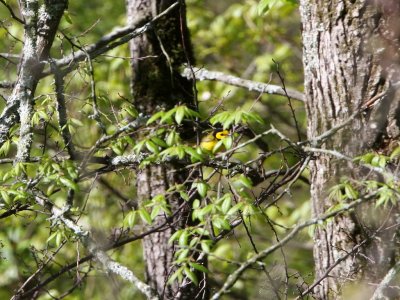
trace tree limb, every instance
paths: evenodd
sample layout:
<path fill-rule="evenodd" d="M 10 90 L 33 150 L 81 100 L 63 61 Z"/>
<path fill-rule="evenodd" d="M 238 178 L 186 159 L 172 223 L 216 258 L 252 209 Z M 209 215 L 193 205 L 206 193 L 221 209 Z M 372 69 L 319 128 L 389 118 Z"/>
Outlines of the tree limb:
<path fill-rule="evenodd" d="M 196 80 L 202 81 L 205 80 L 210 80 L 219 81 L 231 85 L 248 89 L 250 91 L 255 91 L 263 93 L 278 95 L 287 97 L 288 96 L 293 99 L 300 101 L 305 102 L 305 98 L 304 94 L 298 91 L 290 89 L 286 89 L 286 94 L 284 89 L 280 86 L 267 84 L 253 81 L 230 75 L 217 71 L 210 71 L 206 69 L 202 68 L 198 68 L 192 67 L 193 71 L 195 74 Z M 187 78 L 193 78 L 192 72 L 190 68 L 185 68 L 182 75 Z"/>

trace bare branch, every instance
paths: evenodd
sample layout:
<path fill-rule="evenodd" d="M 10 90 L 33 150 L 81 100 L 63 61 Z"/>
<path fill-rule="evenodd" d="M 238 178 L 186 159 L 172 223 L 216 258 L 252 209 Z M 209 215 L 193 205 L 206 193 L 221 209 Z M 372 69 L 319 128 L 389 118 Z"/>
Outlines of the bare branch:
<path fill-rule="evenodd" d="M 201 80 L 199 81 L 208 80 L 219 81 L 231 85 L 245 88 L 251 91 L 255 91 L 263 93 L 278 95 L 287 97 L 287 95 L 291 98 L 300 101 L 305 102 L 305 96 L 301 92 L 294 90 L 290 89 L 286 89 L 286 93 L 282 87 L 249 80 L 226 74 L 221 72 L 215 71 L 210 71 L 206 69 L 202 68 L 196 68 L 192 67 L 195 74 L 196 80 Z M 193 78 L 192 72 L 190 68 L 185 68 L 182 75 L 187 78 Z"/>
<path fill-rule="evenodd" d="M 72 142 L 72 138 L 71 134 L 67 125 L 67 115 L 66 104 L 64 94 L 64 75 L 61 71 L 51 59 L 50 63 L 54 73 L 55 81 L 56 103 L 56 108 L 58 115 L 59 130 L 61 131 L 61 135 L 68 153 L 71 159 L 75 159 L 75 150 L 74 146 Z"/>
<path fill-rule="evenodd" d="M 387 178 L 393 179 L 397 181 L 399 181 L 399 177 L 389 170 L 382 168 L 359 162 L 357 164 L 354 159 L 354 158 L 349 157 L 337 151 L 333 150 L 316 148 L 314 147 L 304 147 L 303 149 L 305 152 L 318 153 L 326 154 L 337 158 L 343 160 L 350 162 L 350 163 L 359 165 L 372 171 L 382 175 Z"/>

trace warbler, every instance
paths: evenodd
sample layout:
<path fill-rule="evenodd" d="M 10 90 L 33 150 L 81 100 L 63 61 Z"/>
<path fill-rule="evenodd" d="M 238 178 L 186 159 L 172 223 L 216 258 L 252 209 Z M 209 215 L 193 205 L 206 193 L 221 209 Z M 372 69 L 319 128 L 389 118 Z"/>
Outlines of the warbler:
<path fill-rule="evenodd" d="M 208 152 L 212 152 L 217 143 L 230 135 L 228 130 L 214 130 L 214 131 L 208 134 L 202 138 L 200 144 L 200 148 Z M 223 149 L 219 149 L 220 151 Z"/>

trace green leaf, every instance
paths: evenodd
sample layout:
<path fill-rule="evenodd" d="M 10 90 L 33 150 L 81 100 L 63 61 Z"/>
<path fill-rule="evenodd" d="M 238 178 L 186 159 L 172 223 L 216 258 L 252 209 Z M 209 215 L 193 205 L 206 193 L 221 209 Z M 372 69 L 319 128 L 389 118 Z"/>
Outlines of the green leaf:
<path fill-rule="evenodd" d="M 246 112 L 245 113 L 244 111 L 242 120 L 245 122 L 250 122 L 248 121 L 256 122 L 262 124 L 264 124 L 265 123 L 261 116 L 256 113 Z"/>
<path fill-rule="evenodd" d="M 198 280 L 196 274 L 193 272 L 187 267 L 185 267 L 184 270 L 184 272 L 189 279 L 196 285 L 198 285 Z"/>
<path fill-rule="evenodd" d="M 186 201 L 189 201 L 189 195 L 184 191 L 180 191 L 179 193 L 181 198 Z"/>
<path fill-rule="evenodd" d="M 46 243 L 48 243 L 55 238 L 58 233 L 58 231 L 53 232 L 48 238 L 47 237 Z"/>
<path fill-rule="evenodd" d="M 134 226 L 136 219 L 136 211 L 131 211 L 125 216 L 124 220 L 124 224 L 131 228 Z"/>
<path fill-rule="evenodd" d="M 221 209 L 222 213 L 226 214 L 229 210 L 231 208 L 232 200 L 230 196 L 231 195 L 227 195 L 223 201 L 221 207 Z"/>
<path fill-rule="evenodd" d="M 123 155 L 124 151 L 119 144 L 113 144 L 115 145 L 111 145 L 111 149 L 114 150 L 112 151 L 118 155 Z"/>
<path fill-rule="evenodd" d="M 199 227 L 195 229 L 194 232 L 204 237 L 205 236 L 209 236 L 209 231 L 206 229 L 202 227 Z"/>
<path fill-rule="evenodd" d="M 342 184 L 338 184 L 329 189 L 329 192 L 328 199 L 337 201 L 341 201 L 342 199 Z"/>
<path fill-rule="evenodd" d="M 223 137 L 222 142 L 226 149 L 230 149 L 231 148 L 233 144 L 233 140 L 232 136 L 229 136 L 224 138 Z"/>
<path fill-rule="evenodd" d="M 204 266 L 197 263 L 191 262 L 189 262 L 189 266 L 190 266 L 195 269 L 201 272 L 205 273 L 209 273 L 209 270 Z"/>
<path fill-rule="evenodd" d="M 139 210 L 138 211 L 139 215 L 143 221 L 150 225 L 152 224 L 152 219 L 150 215 L 147 211 L 146 209 L 142 208 Z"/>
<path fill-rule="evenodd" d="M 56 187 L 56 185 L 54 184 L 50 184 L 47 189 L 46 194 L 47 196 L 51 196 L 53 193 Z"/>
<path fill-rule="evenodd" d="M 181 267 L 177 269 L 168 280 L 168 284 L 172 284 L 176 279 L 179 279 L 179 281 L 183 281 L 182 280 L 183 275 L 182 277 L 183 268 L 185 267 Z"/>
<path fill-rule="evenodd" d="M 175 131 L 171 131 L 167 136 L 166 139 L 166 143 L 168 146 L 172 146 L 176 144 L 177 140 L 177 133 Z"/>
<path fill-rule="evenodd" d="M 163 117 L 165 113 L 164 111 L 160 111 L 151 116 L 147 122 L 146 121 L 146 125 L 149 125 L 154 122 L 158 119 Z"/>
<path fill-rule="evenodd" d="M 1 156 L 5 156 L 9 153 L 11 145 L 11 141 L 10 140 L 6 140 L 2 146 L 1 146 L 0 150 L 0 154 Z"/>
<path fill-rule="evenodd" d="M 58 231 L 56 235 L 55 243 L 58 248 L 61 244 L 63 239 L 63 235 L 61 231 Z"/>
<path fill-rule="evenodd" d="M 165 141 L 158 137 L 152 137 L 151 140 L 153 142 L 157 145 L 163 148 L 167 148 L 168 146 L 168 145 Z"/>
<path fill-rule="evenodd" d="M 127 106 L 125 107 L 124 108 L 124 109 L 130 116 L 134 118 L 138 117 L 139 114 L 135 107 L 131 106 Z"/>
<path fill-rule="evenodd" d="M 172 244 L 176 239 L 177 241 L 183 232 L 183 230 L 179 230 L 175 232 L 169 239 L 168 243 L 171 244 Z"/>
<path fill-rule="evenodd" d="M 213 220 L 213 224 L 216 228 L 221 229 L 230 230 L 231 228 L 229 223 L 226 219 L 219 217 L 215 217 Z"/>
<path fill-rule="evenodd" d="M 372 159 L 371 161 L 371 165 L 378 167 L 380 162 L 380 157 L 379 155 L 375 155 Z"/>
<path fill-rule="evenodd" d="M 358 193 L 351 185 L 347 184 L 344 185 L 345 195 L 346 195 L 348 199 L 357 199 L 358 197 Z"/>
<path fill-rule="evenodd" d="M 68 11 L 66 10 L 65 10 L 63 15 L 65 19 L 67 22 L 67 23 L 72 24 L 73 24 L 71 17 Z"/>
<path fill-rule="evenodd" d="M 214 146 L 212 150 L 212 153 L 215 153 L 219 151 L 223 145 L 223 140 L 219 140 Z"/>
<path fill-rule="evenodd" d="M 177 108 L 176 107 L 166 112 L 165 113 L 163 117 L 162 115 L 160 122 L 161 124 L 166 123 L 170 123 L 172 120 L 172 115 L 176 112 Z"/>
<path fill-rule="evenodd" d="M 78 184 L 72 180 L 64 177 L 59 177 L 59 179 L 62 185 L 71 189 L 77 191 L 79 188 Z"/>
<path fill-rule="evenodd" d="M 159 153 L 159 148 L 153 141 L 149 140 L 145 143 L 147 149 L 151 152 L 157 154 Z"/>
<path fill-rule="evenodd" d="M 181 249 L 181 251 L 176 253 L 178 254 L 178 256 L 177 260 L 183 262 L 181 261 L 185 261 L 187 258 L 189 254 L 189 249 Z"/>
<path fill-rule="evenodd" d="M 210 253 L 211 251 L 210 245 L 210 241 L 204 240 L 205 241 L 201 241 L 201 245 L 202 251 L 206 253 Z"/>
<path fill-rule="evenodd" d="M 189 147 L 185 147 L 185 151 L 190 157 L 192 162 L 195 162 L 200 161 L 200 162 L 204 161 L 204 159 L 203 155 L 199 154 L 194 148 Z"/>
<path fill-rule="evenodd" d="M 25 167 L 24 163 L 20 162 L 19 162 L 17 163 L 16 163 L 14 167 L 15 173 L 16 176 L 20 176 L 23 173 L 25 173 Z"/>
<path fill-rule="evenodd" d="M 241 174 L 236 182 L 237 182 L 244 187 L 250 189 L 253 187 L 253 183 L 252 183 L 251 179 L 246 176 L 242 174 Z"/>
<path fill-rule="evenodd" d="M 379 167 L 384 168 L 385 168 L 388 158 L 385 156 L 381 155 L 379 161 Z"/>
<path fill-rule="evenodd" d="M 201 117 L 199 113 L 198 112 L 188 108 L 189 107 L 185 107 L 185 114 L 187 117 L 194 118 L 199 118 Z"/>
<path fill-rule="evenodd" d="M 178 244 L 181 246 L 187 246 L 188 242 L 189 234 L 187 231 L 183 231 L 179 238 Z"/>
<path fill-rule="evenodd" d="M 195 199 L 192 204 L 192 208 L 195 209 L 199 208 L 200 206 L 200 201 L 197 199 Z"/>
<path fill-rule="evenodd" d="M 12 203 L 12 199 L 11 198 L 7 192 L 3 190 L 0 191 L 1 196 L 6 204 L 10 205 Z"/>
<path fill-rule="evenodd" d="M 146 140 L 143 140 L 139 142 L 133 147 L 134 152 L 137 154 L 139 154 L 142 150 L 146 142 Z"/>
<path fill-rule="evenodd" d="M 243 115 L 244 115 L 242 111 L 236 111 L 236 113 L 234 115 L 234 122 L 235 124 L 239 124 L 241 123 L 243 119 L 242 120 Z"/>
<path fill-rule="evenodd" d="M 177 154 L 179 159 L 183 159 L 185 156 L 185 147 L 183 146 L 178 145 L 180 146 L 176 146 Z"/>
<path fill-rule="evenodd" d="M 161 207 L 160 206 L 156 206 L 152 209 L 151 214 L 150 216 L 153 221 L 158 215 L 161 209 Z"/>
<path fill-rule="evenodd" d="M 178 106 L 176 110 L 175 117 L 175 119 L 176 123 L 180 125 L 182 121 L 185 116 L 185 108 L 187 107 L 183 106 Z"/>
<path fill-rule="evenodd" d="M 240 202 L 238 203 L 231 208 L 229 210 L 226 214 L 226 215 L 230 216 L 228 215 L 232 215 L 234 214 L 238 211 L 241 210 L 244 204 L 243 202 Z"/>
<path fill-rule="evenodd" d="M 74 118 L 70 118 L 69 121 L 71 122 L 69 123 L 76 127 L 80 127 L 84 125 L 83 124 L 80 120 Z"/>
<path fill-rule="evenodd" d="M 204 198 L 205 197 L 206 197 L 208 189 L 208 185 L 206 183 L 202 182 L 198 182 L 197 184 L 196 182 L 196 187 L 198 192 L 200 196 Z"/>
<path fill-rule="evenodd" d="M 393 151 L 390 156 L 390 160 L 392 160 L 398 157 L 399 155 L 400 157 L 400 146 L 398 147 L 396 147 Z"/>

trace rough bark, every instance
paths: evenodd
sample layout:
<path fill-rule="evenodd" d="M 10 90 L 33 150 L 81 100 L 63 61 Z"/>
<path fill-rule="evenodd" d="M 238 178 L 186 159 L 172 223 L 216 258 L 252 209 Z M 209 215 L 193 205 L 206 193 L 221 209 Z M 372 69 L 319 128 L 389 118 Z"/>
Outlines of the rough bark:
<path fill-rule="evenodd" d="M 186 25 L 184 2 L 182 1 L 176 9 L 157 22 L 152 30 L 132 40 L 130 44 L 132 63 L 132 90 L 135 106 L 143 113 L 150 115 L 162 109 L 169 109 L 180 102 L 190 106 L 194 104 L 193 89 L 193 84 L 191 80 L 181 77 L 180 72 L 183 63 L 193 62 L 191 46 Z M 167 286 L 168 279 L 174 272 L 173 262 L 174 248 L 168 241 L 172 234 L 187 223 L 188 215 L 188 206 L 176 195 L 169 195 L 168 201 L 175 216 L 169 220 L 170 227 L 164 231 L 155 233 L 145 237 L 143 243 L 147 279 L 151 287 L 159 294 L 162 299 L 194 299 L 201 296 L 199 289 L 192 284 L 180 286 L 176 283 Z M 167 195 L 167 190 L 173 185 L 183 183 L 190 174 L 180 166 L 171 164 L 170 166 L 149 166 L 137 173 L 137 195 L 140 203 L 160 194 Z M 150 20 L 174 3 L 174 1 L 146 0 L 127 0 L 128 20 L 129 24 L 139 24 Z M 154 225 L 161 224 L 167 220 L 166 215 L 160 214 L 157 218 Z"/>
<path fill-rule="evenodd" d="M 308 118 L 308 138 L 312 138 L 345 121 L 354 113 L 364 107 L 368 107 L 365 113 L 358 115 L 351 124 L 328 141 L 321 147 L 336 150 L 351 157 L 355 157 L 369 151 L 376 151 L 387 154 L 399 136 L 400 110 L 399 101 L 399 61 L 399 22 L 400 4 L 396 1 L 336 0 L 332 1 L 316 0 L 302 0 L 300 6 L 303 28 L 306 107 Z M 397 242 L 396 227 L 378 234 L 375 238 L 369 239 L 384 219 L 387 227 L 394 222 L 396 209 L 379 211 L 366 206 L 358 211 L 337 217 L 325 226 L 316 228 L 314 253 L 316 268 L 316 277 L 320 278 L 335 261 L 347 253 L 351 253 L 355 246 L 367 238 L 367 243 L 332 270 L 315 292 L 316 299 L 332 299 L 341 298 L 350 282 L 373 284 L 379 282 L 393 265 L 397 258 L 394 250 Z M 367 178 L 365 172 L 355 168 L 353 164 L 341 162 L 327 155 L 317 155 L 310 165 L 311 173 L 311 195 L 314 216 L 319 216 L 334 204 L 327 196 L 328 191 L 331 186 L 338 183 L 340 177 L 345 175 L 357 179 Z M 365 294 L 371 294 L 374 285 L 366 285 Z"/>

